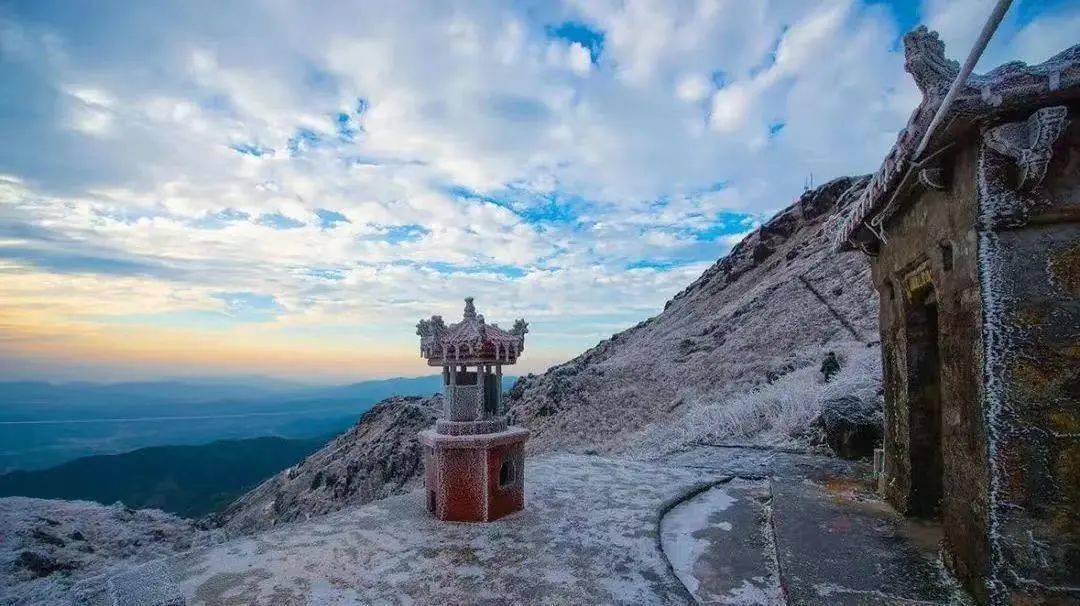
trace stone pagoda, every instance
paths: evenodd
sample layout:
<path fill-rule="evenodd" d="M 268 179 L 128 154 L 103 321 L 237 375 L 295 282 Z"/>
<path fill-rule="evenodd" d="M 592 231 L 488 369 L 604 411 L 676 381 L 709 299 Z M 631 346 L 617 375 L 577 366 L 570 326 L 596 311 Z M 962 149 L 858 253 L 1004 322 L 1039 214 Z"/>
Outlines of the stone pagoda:
<path fill-rule="evenodd" d="M 519 318 L 509 331 L 485 322 L 484 316 L 476 313 L 473 298 L 465 298 L 463 321 L 447 326 L 438 315 L 418 322 L 417 333 L 421 338 L 421 354 L 431 366 L 441 366 L 444 386 L 444 413 L 433 429 L 422 431 L 419 436 L 424 448 L 425 482 L 428 510 L 440 520 L 482 522 L 491 521 L 522 509 L 524 505 L 524 445 L 529 435 L 526 429 L 508 426 L 502 410 L 502 366 L 514 364 L 523 350 L 527 323 Z"/>

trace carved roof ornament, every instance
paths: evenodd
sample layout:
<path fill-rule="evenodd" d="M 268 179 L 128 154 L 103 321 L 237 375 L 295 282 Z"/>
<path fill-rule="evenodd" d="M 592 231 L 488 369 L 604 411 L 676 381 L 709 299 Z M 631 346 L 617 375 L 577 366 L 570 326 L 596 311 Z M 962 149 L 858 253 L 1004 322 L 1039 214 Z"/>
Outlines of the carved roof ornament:
<path fill-rule="evenodd" d="M 920 26 L 906 34 L 903 38 L 905 50 L 905 71 L 911 74 L 917 86 L 924 95 L 931 96 L 944 97 L 949 87 L 961 70 L 958 61 L 946 59 L 945 46 L 936 31 L 930 31 L 924 26 Z"/>
<path fill-rule="evenodd" d="M 996 152 L 1013 159 L 1017 168 L 1016 189 L 1022 191 L 1029 191 L 1040 184 L 1045 176 L 1052 154 L 1052 147 L 1065 130 L 1068 123 L 1068 108 L 1064 106 L 1044 107 L 1036 111 L 1024 121 L 1003 124 L 987 130 L 983 137 L 985 144 Z"/>
<path fill-rule="evenodd" d="M 462 321 L 448 326 L 439 315 L 420 320 L 417 325 L 417 333 L 421 338 L 420 356 L 427 358 L 429 365 L 437 366 L 445 364 L 513 364 L 524 349 L 524 336 L 528 331 L 528 324 L 522 319 L 516 320 L 510 332 L 499 328 L 497 324 L 487 324 L 483 315 L 477 313 L 473 297 L 466 298 Z"/>
<path fill-rule="evenodd" d="M 921 26 L 904 36 L 905 67 L 923 94 L 923 98 L 879 168 L 861 189 L 844 193 L 854 199 L 844 216 L 838 218 L 833 244 L 840 250 L 857 248 L 864 250 L 877 246 L 879 227 L 875 229 L 871 224 L 881 225 L 897 208 L 911 188 L 944 185 L 933 170 L 920 174 L 924 168 L 937 168 L 914 155 L 949 87 L 959 71 L 958 64 L 946 58 L 944 44 L 936 33 Z M 983 75 L 972 74 L 960 89 L 940 128 L 933 133 L 924 157 L 928 158 L 954 141 L 962 134 L 1026 111 L 1080 100 L 1080 45 L 1075 45 L 1041 64 L 1030 66 L 1022 62 L 1009 62 Z M 905 178 L 909 169 L 914 169 L 914 179 Z"/>

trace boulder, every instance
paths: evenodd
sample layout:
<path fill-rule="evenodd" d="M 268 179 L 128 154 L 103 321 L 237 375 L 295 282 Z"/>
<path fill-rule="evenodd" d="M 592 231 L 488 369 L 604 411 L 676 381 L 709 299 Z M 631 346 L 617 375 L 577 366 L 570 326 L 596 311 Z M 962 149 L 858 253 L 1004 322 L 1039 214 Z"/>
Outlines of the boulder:
<path fill-rule="evenodd" d="M 821 415 L 816 423 L 823 429 L 825 441 L 838 457 L 849 459 L 871 458 L 875 448 L 880 447 L 883 437 L 883 422 L 882 405 L 879 398 L 868 400 L 852 395 L 846 395 L 827 400 L 823 403 Z"/>

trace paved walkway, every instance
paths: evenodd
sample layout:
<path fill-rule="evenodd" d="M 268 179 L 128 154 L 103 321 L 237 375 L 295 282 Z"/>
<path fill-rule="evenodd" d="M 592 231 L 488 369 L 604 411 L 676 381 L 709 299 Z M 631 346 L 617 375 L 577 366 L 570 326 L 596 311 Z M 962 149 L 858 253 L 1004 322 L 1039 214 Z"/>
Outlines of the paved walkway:
<path fill-rule="evenodd" d="M 772 531 L 768 480 L 749 480 L 733 479 L 703 492 L 681 503 L 666 514 L 661 521 L 662 546 L 677 575 L 698 602 L 713 604 L 784 604 Z"/>
<path fill-rule="evenodd" d="M 547 604 L 687 604 L 692 598 L 671 571 L 658 545 L 658 516 L 672 500 L 718 478 L 706 471 L 571 455 L 557 455 L 528 462 L 526 510 L 490 524 L 444 523 L 432 519 L 425 510 L 421 492 L 413 492 L 303 523 L 292 524 L 253 538 L 237 540 L 180 558 L 173 563 L 176 579 L 190 604 L 448 604 L 542 603 Z"/>
<path fill-rule="evenodd" d="M 662 520 L 662 545 L 676 572 L 698 603 L 744 605 L 909 605 L 966 603 L 965 599 L 937 565 L 937 537 L 932 530 L 902 519 L 873 495 L 862 480 L 868 472 L 865 466 L 829 458 L 754 449 L 701 447 L 672 458 L 682 465 L 721 474 L 758 479 L 732 480 L 693 497 L 673 508 Z"/>
<path fill-rule="evenodd" d="M 527 472 L 526 510 L 490 524 L 459 524 L 434 521 L 427 513 L 419 491 L 186 554 L 167 562 L 169 582 L 175 583 L 190 605 L 277 604 L 695 604 L 947 604 L 958 600 L 935 565 L 935 542 L 912 540 L 903 521 L 873 499 L 853 480 L 866 472 L 865 467 L 829 458 L 737 448 L 702 447 L 668 458 L 659 464 L 562 454 L 530 460 Z"/>

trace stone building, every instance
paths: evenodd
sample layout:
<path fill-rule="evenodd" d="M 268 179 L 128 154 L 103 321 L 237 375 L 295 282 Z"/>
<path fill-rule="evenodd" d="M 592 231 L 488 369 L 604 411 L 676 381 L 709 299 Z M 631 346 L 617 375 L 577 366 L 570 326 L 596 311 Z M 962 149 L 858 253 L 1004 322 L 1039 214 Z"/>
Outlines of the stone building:
<path fill-rule="evenodd" d="M 524 336 L 528 330 L 525 320 L 517 320 L 509 332 L 485 321 L 484 316 L 476 313 L 472 297 L 465 299 L 464 317 L 461 322 L 447 326 L 439 315 L 417 324 L 417 333 L 421 338 L 421 354 L 431 366 L 442 366 L 445 412 L 433 428 L 419 433 L 424 448 L 425 484 L 428 510 L 439 519 L 451 521 L 491 521 L 524 508 L 524 445 L 528 437 L 528 430 L 508 425 L 502 407 L 502 366 L 514 364 L 524 348 Z"/>
<path fill-rule="evenodd" d="M 879 293 L 885 396 L 884 495 L 902 513 L 941 520 L 945 564 L 982 604 L 1076 604 L 1080 598 L 1080 121 L 1080 46 L 1075 46 L 1036 66 L 1013 62 L 969 78 L 919 158 L 914 155 L 959 68 L 947 58 L 937 34 L 921 27 L 904 36 L 906 66 L 924 97 L 876 174 L 844 195 L 855 198 L 846 217 L 838 217 L 837 246 L 869 254 L 874 284 Z"/>

